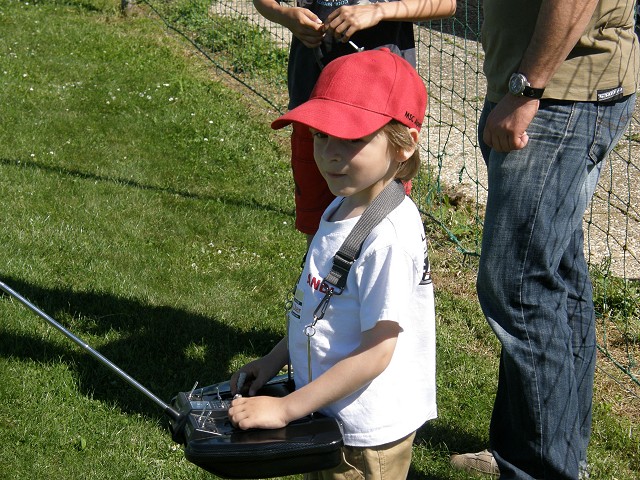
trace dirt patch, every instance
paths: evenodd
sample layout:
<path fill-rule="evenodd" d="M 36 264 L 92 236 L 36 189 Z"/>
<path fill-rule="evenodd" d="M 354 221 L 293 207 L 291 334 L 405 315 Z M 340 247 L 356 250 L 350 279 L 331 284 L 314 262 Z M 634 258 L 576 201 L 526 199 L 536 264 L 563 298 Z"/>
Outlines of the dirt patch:
<path fill-rule="evenodd" d="M 474 36 L 467 37 L 420 27 L 418 31 L 419 56 L 418 69 L 426 80 L 430 96 L 424 153 L 423 157 L 437 167 L 442 183 L 484 206 L 487 192 L 486 170 L 477 145 L 476 127 L 483 101 L 486 84 L 481 69 L 483 53 Z M 640 280 L 640 154 L 640 103 L 629 130 L 609 157 L 603 171 L 593 202 L 584 219 L 586 238 L 585 253 L 591 264 L 606 265 L 616 277 Z"/>

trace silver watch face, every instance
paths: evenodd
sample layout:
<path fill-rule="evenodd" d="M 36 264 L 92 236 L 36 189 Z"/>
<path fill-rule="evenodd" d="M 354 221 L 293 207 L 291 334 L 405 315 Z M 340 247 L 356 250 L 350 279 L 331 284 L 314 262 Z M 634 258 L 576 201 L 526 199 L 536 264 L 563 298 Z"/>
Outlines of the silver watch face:
<path fill-rule="evenodd" d="M 511 94 L 516 95 L 521 95 L 528 83 L 524 75 L 517 73 L 511 75 L 509 82 L 509 90 Z"/>

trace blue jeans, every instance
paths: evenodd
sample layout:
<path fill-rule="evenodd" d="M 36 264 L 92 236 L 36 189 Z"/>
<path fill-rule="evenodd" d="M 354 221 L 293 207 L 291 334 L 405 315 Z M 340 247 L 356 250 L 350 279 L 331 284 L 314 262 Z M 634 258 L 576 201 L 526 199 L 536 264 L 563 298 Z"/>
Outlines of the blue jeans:
<path fill-rule="evenodd" d="M 635 99 L 633 95 L 611 103 L 541 101 L 539 111 L 528 129 L 529 143 L 524 149 L 506 154 L 494 151 L 481 141 L 487 115 L 496 104 L 486 103 L 479 122 L 480 145 L 488 170 L 488 195 L 477 286 L 478 297 L 485 316 L 502 345 L 498 386 L 490 428 L 491 448 L 504 479 L 577 479 L 580 468 L 586 467 L 586 453 L 591 431 L 591 412 L 596 350 L 595 317 L 588 268 L 583 252 L 583 216 L 594 192 L 604 160 L 626 129 L 633 113 Z"/>

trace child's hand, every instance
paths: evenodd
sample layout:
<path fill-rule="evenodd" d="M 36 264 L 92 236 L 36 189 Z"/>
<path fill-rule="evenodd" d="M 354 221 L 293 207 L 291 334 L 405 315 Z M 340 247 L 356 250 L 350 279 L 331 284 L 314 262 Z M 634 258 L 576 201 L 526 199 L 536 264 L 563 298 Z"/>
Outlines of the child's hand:
<path fill-rule="evenodd" d="M 319 18 L 312 12 L 305 8 L 293 7 L 285 9 L 286 20 L 284 26 L 290 30 L 307 48 L 315 48 L 320 46 L 324 35 L 324 29 L 323 24 Z"/>
<path fill-rule="evenodd" d="M 276 375 L 281 367 L 280 362 L 274 362 L 272 356 L 267 355 L 251 362 L 245 365 L 232 375 L 230 380 L 231 392 L 233 395 L 237 394 L 254 396 L 259 389 Z M 242 375 L 242 384 L 238 381 Z"/>
<path fill-rule="evenodd" d="M 347 6 L 343 6 L 334 11 L 328 16 L 325 27 L 325 33 L 333 35 L 337 39 L 344 43 L 348 42 L 352 35 L 359 31 L 370 28 L 376 25 L 383 19 L 381 10 L 377 3 L 370 4 Z"/>
<path fill-rule="evenodd" d="M 270 373 L 265 371 L 261 364 L 261 358 L 244 366 L 237 372 L 233 374 L 230 380 L 231 390 L 231 394 L 237 394 L 253 396 L 263 385 L 273 377 Z M 243 378 L 242 382 L 239 382 L 241 375 Z"/>
<path fill-rule="evenodd" d="M 290 420 L 286 418 L 285 410 L 284 406 L 285 402 L 282 398 L 265 396 L 257 396 L 259 397 L 241 398 L 234 399 L 228 412 L 229 418 L 233 425 L 244 430 L 252 428 L 274 429 L 281 428 L 287 425 Z"/>

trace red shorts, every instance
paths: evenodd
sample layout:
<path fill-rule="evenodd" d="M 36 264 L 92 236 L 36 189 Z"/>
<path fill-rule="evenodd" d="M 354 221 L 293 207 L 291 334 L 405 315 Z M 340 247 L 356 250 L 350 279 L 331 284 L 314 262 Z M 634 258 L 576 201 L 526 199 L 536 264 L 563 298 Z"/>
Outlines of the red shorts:
<path fill-rule="evenodd" d="M 295 227 L 303 233 L 312 235 L 316 233 L 323 212 L 334 198 L 325 181 L 318 169 L 314 159 L 313 139 L 308 127 L 294 123 L 291 138 L 291 164 L 295 186 Z"/>
<path fill-rule="evenodd" d="M 313 139 L 308 127 L 294 123 L 291 138 L 291 164 L 295 186 L 295 226 L 300 232 L 310 235 L 316 234 L 322 214 L 326 208 L 335 197 L 331 192 L 319 171 L 314 159 Z M 408 196 L 411 191 L 411 180 L 405 183 L 405 190 Z"/>

